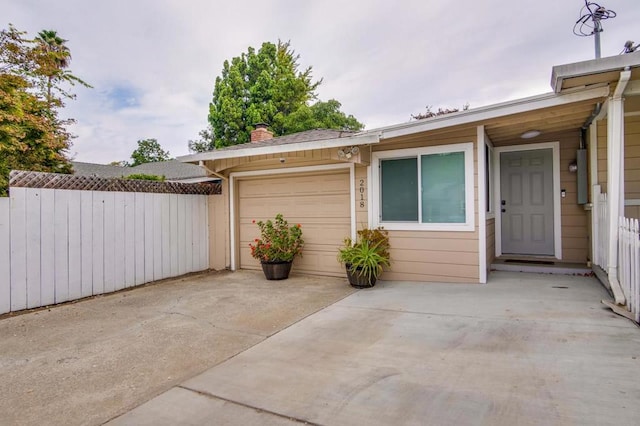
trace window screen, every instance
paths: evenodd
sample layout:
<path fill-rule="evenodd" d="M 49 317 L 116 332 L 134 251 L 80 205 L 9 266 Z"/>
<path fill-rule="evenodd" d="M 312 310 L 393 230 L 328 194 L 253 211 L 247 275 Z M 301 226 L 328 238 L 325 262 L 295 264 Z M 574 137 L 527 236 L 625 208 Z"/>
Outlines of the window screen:
<path fill-rule="evenodd" d="M 418 184 L 417 159 L 415 158 L 409 158 L 386 160 L 382 160 L 380 165 L 381 181 L 381 217 L 382 221 L 418 222 Z"/>

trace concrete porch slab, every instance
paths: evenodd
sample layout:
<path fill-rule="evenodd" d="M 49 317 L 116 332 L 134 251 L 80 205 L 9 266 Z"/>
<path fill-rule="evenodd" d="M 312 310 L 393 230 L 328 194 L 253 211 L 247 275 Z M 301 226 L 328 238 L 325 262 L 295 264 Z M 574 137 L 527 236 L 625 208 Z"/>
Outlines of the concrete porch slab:
<path fill-rule="evenodd" d="M 200 399 L 202 395 L 313 424 L 377 425 L 398 424 L 418 425 L 429 424 L 511 425 L 546 424 L 635 424 L 640 416 L 640 331 L 634 324 L 609 312 L 600 302 L 607 294 L 595 278 L 492 272 L 488 285 L 433 284 L 384 282 L 373 289 L 360 291 L 290 327 L 231 359 L 182 384 L 182 388 Z M 153 419 L 152 401 L 135 410 L 142 410 Z M 122 417 L 120 424 L 134 424 Z"/>

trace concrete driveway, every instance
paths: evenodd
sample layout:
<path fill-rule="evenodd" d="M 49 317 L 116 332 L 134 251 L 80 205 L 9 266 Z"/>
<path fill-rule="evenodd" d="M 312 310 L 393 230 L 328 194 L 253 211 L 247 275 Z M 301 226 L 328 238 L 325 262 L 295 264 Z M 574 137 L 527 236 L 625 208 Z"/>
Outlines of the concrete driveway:
<path fill-rule="evenodd" d="M 0 318 L 0 425 L 97 425 L 128 411 L 192 377 L 264 340 L 282 329 L 352 293 L 345 279 L 303 277 L 294 275 L 287 281 L 267 282 L 260 272 L 201 274 L 162 282 L 122 292 L 14 316 L 6 315 Z"/>
<path fill-rule="evenodd" d="M 373 289 L 360 291 L 310 316 L 232 358 L 179 385 L 113 421 L 111 425 L 203 425 L 207 424 L 278 425 L 305 423 L 329 425 L 610 425 L 640 424 L 640 331 L 634 324 L 609 312 L 599 301 L 608 295 L 594 278 L 584 277 L 494 272 L 488 285 L 384 283 Z"/>

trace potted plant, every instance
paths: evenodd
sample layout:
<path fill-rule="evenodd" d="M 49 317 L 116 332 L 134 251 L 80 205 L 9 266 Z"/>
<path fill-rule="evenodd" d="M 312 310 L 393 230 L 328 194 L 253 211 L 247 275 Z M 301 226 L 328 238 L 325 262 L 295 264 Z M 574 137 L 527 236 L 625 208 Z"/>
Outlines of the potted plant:
<path fill-rule="evenodd" d="M 288 278 L 294 258 L 301 253 L 304 243 L 300 224 L 290 227 L 282 214 L 277 214 L 274 220 L 258 221 L 257 224 L 260 230 L 261 237 L 255 239 L 253 243 L 249 245 L 251 249 L 251 253 L 254 258 L 260 261 L 266 279 L 271 280 L 279 280 Z M 254 219 L 253 223 L 257 223 Z"/>
<path fill-rule="evenodd" d="M 388 232 L 380 227 L 375 229 L 363 229 L 358 232 L 357 240 L 355 242 L 350 238 L 344 239 L 344 247 L 339 250 L 338 259 L 341 263 L 345 265 L 348 278 L 351 285 L 357 288 L 366 288 L 374 286 L 378 277 L 382 272 L 384 266 L 389 266 L 390 264 Z"/>

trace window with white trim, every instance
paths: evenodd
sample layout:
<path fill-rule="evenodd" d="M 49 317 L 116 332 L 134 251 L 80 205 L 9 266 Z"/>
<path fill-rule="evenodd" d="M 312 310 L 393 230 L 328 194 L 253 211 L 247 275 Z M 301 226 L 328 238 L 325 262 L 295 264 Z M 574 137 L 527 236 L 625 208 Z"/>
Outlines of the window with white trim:
<path fill-rule="evenodd" d="M 473 143 L 460 144 L 414 149 L 386 151 L 373 153 L 372 175 L 374 185 L 373 210 L 374 226 L 382 226 L 390 230 L 473 230 L 474 199 L 473 194 Z"/>

